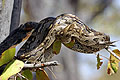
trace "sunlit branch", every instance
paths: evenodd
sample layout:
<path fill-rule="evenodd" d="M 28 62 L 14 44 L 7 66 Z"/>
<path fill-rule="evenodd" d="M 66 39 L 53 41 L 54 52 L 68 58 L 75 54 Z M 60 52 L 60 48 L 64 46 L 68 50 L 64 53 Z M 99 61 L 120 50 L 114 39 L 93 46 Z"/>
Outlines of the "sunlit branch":
<path fill-rule="evenodd" d="M 31 64 L 24 64 L 24 68 L 41 68 L 51 66 L 59 66 L 57 65 L 61 64 L 56 61 L 51 61 L 49 62 L 41 63 L 33 64 L 35 63 Z"/>
<path fill-rule="evenodd" d="M 112 53 L 112 49 L 111 51 L 108 47 L 108 49 L 106 49 L 109 53 L 110 51 L 110 55 L 111 54 L 119 60 L 120 60 L 120 57 L 118 56 L 113 52 Z"/>

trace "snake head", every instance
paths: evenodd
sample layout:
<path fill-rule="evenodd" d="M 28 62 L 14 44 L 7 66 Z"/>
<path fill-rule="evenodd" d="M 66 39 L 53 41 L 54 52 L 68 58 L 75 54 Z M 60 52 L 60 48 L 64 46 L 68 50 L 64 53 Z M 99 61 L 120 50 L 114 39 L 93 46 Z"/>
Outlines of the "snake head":
<path fill-rule="evenodd" d="M 57 28 L 58 26 L 60 30 L 58 34 L 59 36 L 59 38 L 64 45 L 69 48 L 75 51 L 81 52 L 84 53 L 93 53 L 105 48 L 106 48 L 112 44 L 114 42 L 110 42 L 110 38 L 109 35 L 104 34 L 106 33 L 99 32 L 89 27 L 82 22 L 79 18 L 74 15 L 70 14 L 63 14 L 57 17 L 55 22 L 54 24 Z"/>

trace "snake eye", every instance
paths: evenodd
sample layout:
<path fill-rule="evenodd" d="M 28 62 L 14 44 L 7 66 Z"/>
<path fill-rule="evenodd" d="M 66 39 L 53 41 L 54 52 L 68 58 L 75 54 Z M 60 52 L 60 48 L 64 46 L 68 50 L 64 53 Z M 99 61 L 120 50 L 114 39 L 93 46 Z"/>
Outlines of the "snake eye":
<path fill-rule="evenodd" d="M 96 42 L 98 42 L 98 39 L 100 38 L 94 38 L 93 40 Z"/>

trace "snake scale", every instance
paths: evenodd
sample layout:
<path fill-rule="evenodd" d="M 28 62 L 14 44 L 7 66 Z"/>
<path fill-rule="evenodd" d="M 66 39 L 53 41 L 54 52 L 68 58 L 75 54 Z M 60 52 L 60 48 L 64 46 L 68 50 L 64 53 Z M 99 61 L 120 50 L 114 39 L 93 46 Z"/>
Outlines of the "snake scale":
<path fill-rule="evenodd" d="M 59 51 L 54 51 L 54 48 L 57 44 L 57 46 L 61 46 L 61 44 L 63 44 L 70 49 L 71 49 L 78 52 L 89 54 L 91 54 L 101 50 L 105 48 L 107 48 L 113 43 L 110 41 L 110 37 L 104 33 L 98 32 L 84 24 L 78 17 L 72 14 L 61 14 L 55 18 L 53 17 L 49 17 L 42 20 L 39 23 L 35 22 L 28 22 L 23 25 L 22 25 L 11 33 L 0 45 L 0 54 L 12 46 L 18 45 L 19 44 L 23 41 L 26 40 L 22 46 L 19 50 L 16 56 L 16 58 L 21 60 L 27 63 L 32 63 L 43 62 L 50 61 L 48 60 L 54 56 L 54 55 L 59 53 L 60 49 L 59 47 L 58 50 Z M 56 45 L 56 42 L 59 42 L 59 44 L 57 43 Z"/>

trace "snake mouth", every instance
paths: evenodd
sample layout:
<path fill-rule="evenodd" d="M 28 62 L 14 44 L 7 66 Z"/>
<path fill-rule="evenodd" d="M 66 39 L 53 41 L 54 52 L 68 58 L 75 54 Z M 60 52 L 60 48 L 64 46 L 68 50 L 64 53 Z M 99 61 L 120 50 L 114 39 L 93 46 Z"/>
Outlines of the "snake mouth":
<path fill-rule="evenodd" d="M 79 40 L 75 39 L 75 42 L 72 48 L 71 49 L 78 52 L 91 54 L 99 51 L 103 49 L 106 49 L 110 46 L 116 47 L 115 46 L 113 43 L 117 42 L 115 41 L 106 41 L 97 43 L 93 45 L 90 45 L 90 46 L 86 44 L 82 44 Z"/>

